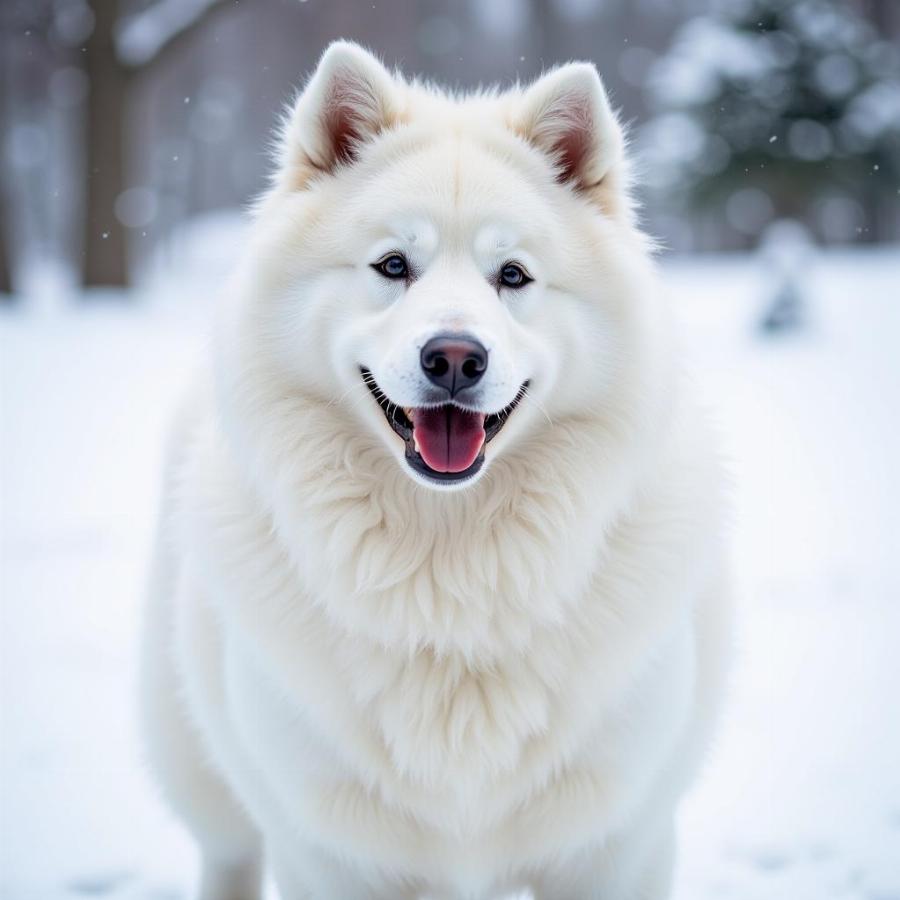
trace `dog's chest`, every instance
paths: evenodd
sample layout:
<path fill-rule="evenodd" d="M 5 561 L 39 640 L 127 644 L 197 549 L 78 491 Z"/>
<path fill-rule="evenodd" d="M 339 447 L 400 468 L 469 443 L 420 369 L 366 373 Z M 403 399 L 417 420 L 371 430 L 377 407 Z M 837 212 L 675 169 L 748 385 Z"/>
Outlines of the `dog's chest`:
<path fill-rule="evenodd" d="M 487 781 L 500 778 L 522 765 L 525 749 L 543 736 L 549 726 L 552 692 L 541 659 L 522 656 L 494 660 L 492 667 L 475 667 L 456 654 L 438 655 L 426 649 L 409 658 L 395 657 L 389 652 L 373 646 L 370 656 L 347 670 L 354 701 L 374 732 L 383 740 L 394 769 L 410 782 L 436 787 L 455 786 L 456 792 L 469 786 L 475 792 Z"/>
<path fill-rule="evenodd" d="M 689 690 L 682 658 L 672 656 L 672 669 L 653 672 L 651 686 L 636 685 L 646 719 L 638 728 L 632 717 L 604 716 L 597 706 L 597 685 L 578 664 L 557 686 L 558 668 L 541 654 L 488 673 L 474 673 L 458 662 L 423 654 L 401 662 L 378 650 L 366 655 L 357 645 L 353 662 L 313 631 L 308 641 L 294 645 L 291 662 L 272 641 L 258 646 L 243 630 L 225 638 L 221 663 L 232 740 L 248 757 L 243 796 L 266 799 L 260 817 L 278 831 L 314 830 L 324 842 L 340 848 L 350 843 L 388 864 L 406 866 L 409 852 L 443 866 L 454 852 L 466 860 L 483 851 L 488 859 L 540 856 L 543 842 L 552 843 L 567 834 L 605 826 L 619 809 L 635 771 L 653 771 L 683 716 Z M 602 745 L 596 744 L 598 728 L 602 729 Z"/>
<path fill-rule="evenodd" d="M 542 660 L 543 653 L 497 661 L 491 668 L 477 669 L 455 654 L 438 655 L 426 649 L 411 656 L 361 640 L 332 635 L 327 622 L 312 614 L 302 625 L 283 624 L 279 634 L 234 633 L 224 663 L 235 723 L 248 735 L 270 734 L 270 739 L 252 740 L 280 757 L 278 768 L 284 772 L 311 763 L 320 770 L 329 768 L 338 780 L 345 778 L 371 784 L 386 795 L 397 794 L 426 808 L 437 799 L 454 804 L 460 817 L 485 789 L 519 773 L 549 732 L 554 709 L 561 701 L 550 683 L 557 667 Z"/>
<path fill-rule="evenodd" d="M 297 723 L 297 739 L 319 742 L 351 771 L 364 771 L 363 781 L 375 779 L 386 789 L 411 789 L 429 797 L 446 789 L 456 798 L 479 790 L 525 764 L 523 753 L 543 740 L 564 696 L 573 667 L 572 641 L 558 621 L 563 606 L 571 600 L 575 578 L 550 583 L 533 559 L 516 567 L 542 588 L 531 601 L 525 578 L 499 590 L 495 567 L 492 579 L 474 574 L 474 557 L 437 560 L 425 555 L 393 587 L 358 590 L 344 578 L 346 567 L 332 566 L 313 591 L 285 550 L 285 541 L 274 533 L 270 519 L 236 490 L 228 469 L 207 466 L 199 480 L 199 504 L 205 511 L 194 546 L 199 567 L 215 579 L 213 584 L 232 690 L 267 684 L 282 708 L 263 713 L 265 705 L 248 700 L 244 713 L 248 720 L 264 715 Z M 453 591 L 445 589 L 439 562 L 452 571 Z M 444 644 L 438 650 L 426 637 L 432 630 Z M 403 634 L 403 642 L 388 643 L 384 635 Z M 392 624 L 379 632 L 378 619 Z M 389 559 L 401 568 L 396 551 Z M 248 731 L 260 730 L 262 723 L 256 721 Z M 462 647 L 450 646 L 455 638 L 465 643 Z M 504 554 L 494 545 L 494 559 Z M 312 533 L 308 544 L 319 543 Z"/>
<path fill-rule="evenodd" d="M 564 583 L 543 577 L 538 563 L 559 558 L 552 553 L 516 555 L 517 571 L 531 577 L 507 580 L 511 590 L 490 596 L 472 594 L 469 614 L 451 618 L 452 598 L 435 590 L 437 569 L 422 562 L 406 581 L 406 593 L 345 591 L 339 567 L 329 566 L 314 594 L 285 550 L 291 543 L 275 536 L 270 518 L 225 489 L 212 467 L 205 467 L 209 490 L 196 521 L 195 566 L 211 595 L 214 620 L 201 628 L 220 630 L 218 676 L 226 702 L 219 712 L 222 738 L 248 763 L 235 766 L 249 807 L 257 796 L 281 823 L 332 834 L 337 847 L 353 833 L 364 846 L 390 822 L 390 842 L 376 851 L 382 859 L 395 847 L 443 841 L 454 835 L 495 835 L 518 848 L 508 830 L 525 828 L 524 800 L 540 811 L 528 825 L 531 834 L 549 837 L 560 832 L 567 797 L 595 811 L 609 805 L 609 786 L 625 779 L 598 779 L 592 770 L 570 765 L 573 753 L 595 732 L 642 648 L 649 631 L 628 623 L 651 596 L 631 578 L 622 582 L 636 598 L 615 590 L 621 605 L 611 612 L 598 602 L 579 606 L 572 573 L 589 571 L 582 565 L 552 565 L 555 572 L 570 573 Z M 457 634 L 463 625 L 499 649 L 489 656 L 387 643 L 375 619 L 407 614 L 400 624 L 443 626 L 442 634 Z M 604 767 L 617 772 L 632 752 L 605 721 Z M 457 585 L 472 569 L 470 558 L 449 558 Z M 364 626 L 349 632 L 343 622 L 352 611 Z M 543 832 L 552 810 L 559 813 L 550 833 Z M 431 573 L 423 591 L 417 572 Z M 642 621 L 661 623 L 665 617 L 655 614 Z M 519 549 L 521 542 L 507 540 L 503 546 Z M 423 592 L 432 604 L 422 607 Z"/>

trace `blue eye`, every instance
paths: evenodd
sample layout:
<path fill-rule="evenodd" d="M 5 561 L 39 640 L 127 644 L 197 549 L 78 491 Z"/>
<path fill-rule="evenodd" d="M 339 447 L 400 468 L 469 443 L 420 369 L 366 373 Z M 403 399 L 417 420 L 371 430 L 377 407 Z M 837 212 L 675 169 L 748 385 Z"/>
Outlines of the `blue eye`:
<path fill-rule="evenodd" d="M 372 268 L 385 277 L 392 280 L 409 278 L 409 267 L 405 258 L 400 253 L 391 253 L 377 262 L 372 264 Z"/>
<path fill-rule="evenodd" d="M 501 270 L 499 278 L 499 282 L 501 286 L 516 289 L 524 287 L 533 280 L 519 263 L 507 263 Z"/>

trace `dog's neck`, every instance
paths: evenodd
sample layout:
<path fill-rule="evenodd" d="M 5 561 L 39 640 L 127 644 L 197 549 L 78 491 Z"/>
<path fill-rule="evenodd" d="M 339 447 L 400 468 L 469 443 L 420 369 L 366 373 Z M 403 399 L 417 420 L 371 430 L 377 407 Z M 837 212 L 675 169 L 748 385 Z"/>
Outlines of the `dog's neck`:
<path fill-rule="evenodd" d="M 438 653 L 456 652 L 489 665 L 494 654 L 526 650 L 535 629 L 563 623 L 597 567 L 606 534 L 627 504 L 637 476 L 623 445 L 629 436 L 601 423 L 560 423 L 493 461 L 482 479 L 466 491 L 434 492 L 413 482 L 376 438 L 349 426 L 337 431 L 335 411 L 299 395 L 253 404 L 256 412 L 248 422 L 246 406 L 235 420 L 247 423 L 240 433 L 229 432 L 226 416 L 226 442 L 259 510 L 271 518 L 272 529 L 303 588 L 341 628 L 382 644 L 414 653 L 426 646 Z"/>

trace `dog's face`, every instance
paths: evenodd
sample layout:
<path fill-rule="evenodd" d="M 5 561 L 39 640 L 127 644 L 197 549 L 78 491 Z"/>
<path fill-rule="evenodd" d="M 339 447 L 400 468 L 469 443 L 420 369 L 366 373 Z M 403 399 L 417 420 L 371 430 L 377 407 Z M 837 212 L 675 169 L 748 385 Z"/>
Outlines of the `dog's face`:
<path fill-rule="evenodd" d="M 599 402 L 612 381 L 629 322 L 620 287 L 621 259 L 635 249 L 621 239 L 626 201 L 621 186 L 622 138 L 594 68 L 581 63 L 561 68 L 523 92 L 457 101 L 403 83 L 355 45 L 337 44 L 327 52 L 286 126 L 279 186 L 259 212 L 268 266 L 279 267 L 264 326 L 285 377 L 351 419 L 354 427 L 370 430 L 413 480 L 438 490 L 471 484 L 500 456 L 531 433 Z"/>

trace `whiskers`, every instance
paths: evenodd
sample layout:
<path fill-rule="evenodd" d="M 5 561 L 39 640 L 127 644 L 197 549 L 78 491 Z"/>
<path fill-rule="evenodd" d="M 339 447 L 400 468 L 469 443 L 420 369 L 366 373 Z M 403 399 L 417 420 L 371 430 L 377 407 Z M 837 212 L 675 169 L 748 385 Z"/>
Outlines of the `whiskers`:
<path fill-rule="evenodd" d="M 538 399 L 530 391 L 530 385 L 526 384 L 522 386 L 521 395 L 523 400 L 527 399 L 536 406 L 546 419 L 549 425 L 553 427 L 554 423 L 548 412 Z"/>
<path fill-rule="evenodd" d="M 380 390 L 372 379 L 370 375 L 364 374 L 363 379 L 346 389 L 339 397 L 333 398 L 325 405 L 329 408 L 337 406 L 341 406 L 347 403 L 348 398 L 351 402 L 345 407 L 349 410 L 354 410 L 358 404 L 360 397 L 364 397 L 366 390 L 370 390 L 369 385 L 373 385 L 371 389 L 376 391 Z"/>

